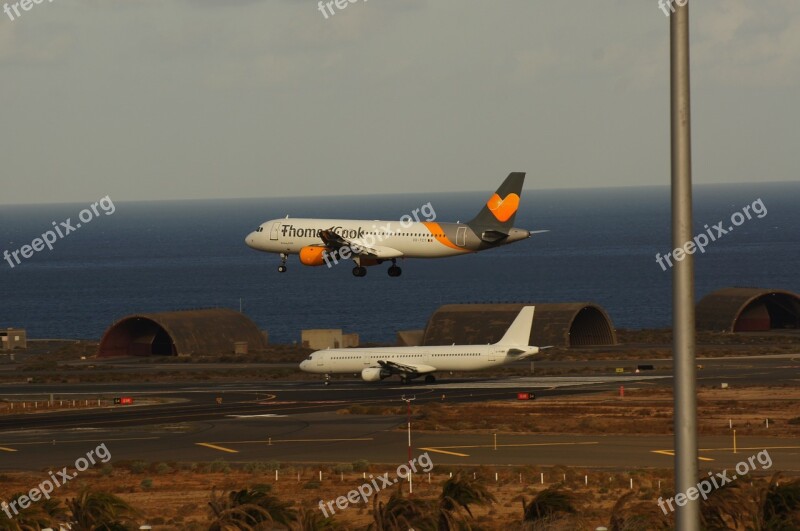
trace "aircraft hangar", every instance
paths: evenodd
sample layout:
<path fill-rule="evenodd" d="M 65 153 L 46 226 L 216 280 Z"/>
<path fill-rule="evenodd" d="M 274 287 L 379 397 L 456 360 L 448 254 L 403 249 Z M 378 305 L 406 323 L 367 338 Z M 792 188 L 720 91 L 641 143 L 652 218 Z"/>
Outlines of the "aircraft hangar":
<path fill-rule="evenodd" d="M 612 321 L 604 309 L 595 304 L 587 302 L 573 302 L 571 303 L 515 303 L 493 304 L 455 304 L 442 306 L 434 312 L 427 324 L 423 338 L 423 345 L 477 344 L 498 342 L 523 306 L 530 305 L 536 306 L 530 341 L 530 345 L 567 347 L 613 345 L 617 343 L 616 333 Z"/>
<path fill-rule="evenodd" d="M 783 329 L 800 329 L 800 295 L 788 291 L 757 288 L 728 287 L 712 292 L 703 298 L 696 306 L 696 321 L 698 330 L 729 332 L 764 331 Z"/>
<path fill-rule="evenodd" d="M 124 356 L 186 356 L 202 354 L 228 354 L 245 350 L 263 350 L 267 348 L 266 337 L 250 319 L 237 311 L 222 308 L 154 313 L 144 313 L 127 316 L 113 323 L 106 331 L 101 340 L 98 351 L 98 357 Z"/>

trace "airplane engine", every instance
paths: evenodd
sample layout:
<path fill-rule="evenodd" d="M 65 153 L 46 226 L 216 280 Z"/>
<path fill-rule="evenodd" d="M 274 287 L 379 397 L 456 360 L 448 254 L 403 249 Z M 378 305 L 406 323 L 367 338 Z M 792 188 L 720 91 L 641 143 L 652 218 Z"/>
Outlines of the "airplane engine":
<path fill-rule="evenodd" d="M 366 368 L 361 371 L 361 376 L 364 381 L 372 382 L 379 381 L 391 375 L 390 371 L 380 368 Z"/>
<path fill-rule="evenodd" d="M 325 264 L 324 257 L 324 253 L 328 250 L 324 247 L 314 246 L 306 246 L 301 249 L 299 255 L 301 263 L 307 266 L 320 266 Z"/>

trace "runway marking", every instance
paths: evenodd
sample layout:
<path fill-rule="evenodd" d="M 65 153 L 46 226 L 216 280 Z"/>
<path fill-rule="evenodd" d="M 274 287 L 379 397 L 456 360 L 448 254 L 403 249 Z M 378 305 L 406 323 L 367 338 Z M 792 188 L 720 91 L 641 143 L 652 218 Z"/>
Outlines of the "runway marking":
<path fill-rule="evenodd" d="M 232 453 L 239 453 L 238 451 L 213 444 L 209 443 L 195 443 L 196 445 L 206 447 L 212 449 L 218 450 L 223 452 Z"/>
<path fill-rule="evenodd" d="M 676 455 L 675 454 L 673 450 L 655 450 L 651 452 L 654 453 L 673 457 Z M 712 458 L 708 458 L 700 456 L 698 456 L 698 460 L 705 461 L 714 461 L 714 459 Z M 705 451 L 707 450 L 702 450 Z"/>
<path fill-rule="evenodd" d="M 0 451 L 11 452 L 16 452 L 19 450 L 13 449 L 15 448 L 0 447 Z"/>
<path fill-rule="evenodd" d="M 800 449 L 800 446 L 784 446 L 744 447 L 737 447 L 737 451 L 742 450 L 764 450 L 795 449 Z M 733 451 L 733 447 L 729 447 L 725 448 L 707 448 L 699 449 L 699 451 Z"/>
<path fill-rule="evenodd" d="M 737 451 L 748 450 L 769 450 L 792 449 L 800 449 L 800 446 L 767 446 L 763 447 L 737 447 Z M 724 448 L 699 448 L 697 452 L 733 452 L 733 447 L 726 447 Z M 674 450 L 655 450 L 650 452 L 674 457 Z M 704 461 L 713 461 L 715 459 L 698 456 L 698 459 Z"/>
<path fill-rule="evenodd" d="M 444 446 L 421 448 L 419 449 L 440 453 L 462 457 L 469 457 L 469 454 L 447 451 L 443 449 L 469 449 L 492 448 L 528 447 L 551 446 L 595 445 L 600 443 L 596 441 L 588 441 L 584 442 L 562 442 L 540 443 L 527 443 L 505 444 L 468 445 Z"/>
<path fill-rule="evenodd" d="M 461 453 L 447 451 L 434 448 L 419 448 L 419 450 L 425 450 L 423 451 L 438 453 L 450 455 L 462 457 L 469 457 L 469 454 L 465 454 Z"/>
<path fill-rule="evenodd" d="M 675 456 L 674 450 L 655 450 L 651 452 L 653 453 L 657 453 L 658 454 L 665 455 L 673 457 Z M 714 459 L 712 458 L 708 458 L 700 456 L 698 456 L 698 460 L 705 461 L 714 461 Z M 701 450 L 704 451 L 708 451 L 705 449 Z"/>
<path fill-rule="evenodd" d="M 675 454 L 673 450 L 672 450 L 656 450 L 651 452 L 654 453 L 670 456 L 674 458 Z M 705 461 L 714 461 L 714 459 L 700 456 L 698 456 L 698 460 Z M 707 451 L 707 449 L 703 449 L 701 450 L 697 450 L 700 451 Z"/>

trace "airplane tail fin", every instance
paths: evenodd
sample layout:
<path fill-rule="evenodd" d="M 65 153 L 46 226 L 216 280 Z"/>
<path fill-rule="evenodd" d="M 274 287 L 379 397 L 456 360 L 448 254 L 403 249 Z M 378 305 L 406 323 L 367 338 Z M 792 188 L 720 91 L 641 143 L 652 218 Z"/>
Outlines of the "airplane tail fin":
<path fill-rule="evenodd" d="M 520 201 L 525 176 L 525 172 L 512 172 L 489 199 L 477 216 L 466 224 L 478 235 L 485 233 L 489 236 L 496 235 L 498 239 L 507 236 L 513 225 Z"/>
<path fill-rule="evenodd" d="M 523 346 L 527 348 L 529 345 L 535 306 L 524 306 L 497 345 L 506 345 Z"/>

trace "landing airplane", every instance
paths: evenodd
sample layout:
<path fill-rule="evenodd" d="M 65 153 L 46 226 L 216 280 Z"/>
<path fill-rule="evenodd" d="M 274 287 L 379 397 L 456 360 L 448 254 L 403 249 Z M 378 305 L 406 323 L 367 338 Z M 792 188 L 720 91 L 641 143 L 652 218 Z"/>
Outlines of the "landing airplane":
<path fill-rule="evenodd" d="M 548 347 L 529 346 L 530 336 L 535 306 L 526 306 L 521 310 L 500 341 L 494 344 L 437 346 L 357 348 L 341 348 L 316 351 L 299 364 L 299 368 L 305 372 L 325 374 L 325 385 L 330 384 L 330 374 L 360 374 L 362 379 L 369 382 L 382 380 L 393 375 L 399 375 L 403 383 L 424 375 L 426 384 L 435 382 L 434 371 L 477 371 L 525 359 Z"/>
<path fill-rule="evenodd" d="M 438 258 L 477 252 L 529 238 L 533 232 L 512 227 L 519 206 L 525 173 L 515 172 L 509 175 L 475 218 L 467 223 L 439 223 L 432 221 L 380 221 L 294 218 L 274 219 L 263 223 L 245 238 L 246 245 L 256 250 L 280 254 L 281 264 L 277 270 L 282 273 L 287 271 L 286 262 L 289 255 L 298 254 L 301 263 L 307 266 L 331 265 L 341 260 L 352 259 L 355 263 L 352 273 L 357 277 L 366 276 L 366 267 L 392 261 L 387 273 L 392 277 L 400 276 L 402 271 L 397 264 L 397 258 Z"/>

